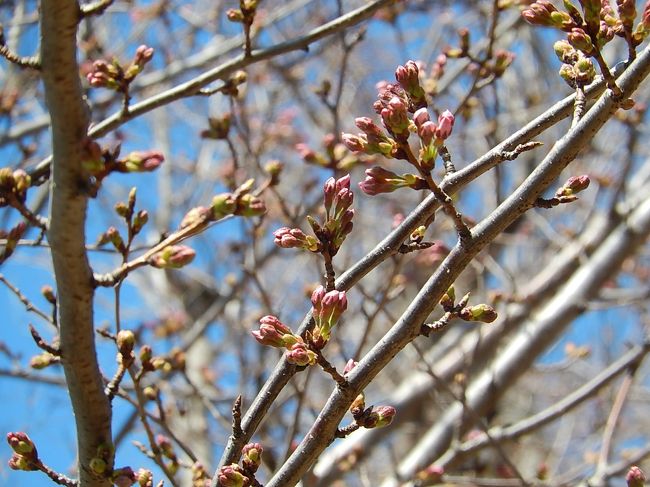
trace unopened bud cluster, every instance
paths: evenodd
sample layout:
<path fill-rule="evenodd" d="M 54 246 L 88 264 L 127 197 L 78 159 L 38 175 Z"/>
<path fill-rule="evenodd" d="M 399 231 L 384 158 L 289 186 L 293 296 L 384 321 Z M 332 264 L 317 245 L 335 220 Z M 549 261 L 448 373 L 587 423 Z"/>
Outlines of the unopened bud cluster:
<path fill-rule="evenodd" d="M 646 2 L 640 21 L 635 28 L 634 23 L 637 16 L 635 0 L 616 0 L 616 11 L 608 1 L 596 0 L 580 0 L 581 12 L 570 2 L 564 1 L 565 10 L 559 10 L 548 0 L 539 0 L 532 3 L 522 11 L 522 16 L 529 24 L 557 28 L 567 33 L 567 42 L 574 48 L 589 56 L 601 50 L 603 46 L 617 36 L 624 38 L 630 43 L 632 48 L 638 46 L 650 33 L 650 2 Z"/>
<path fill-rule="evenodd" d="M 314 235 L 308 235 L 298 228 L 282 227 L 274 232 L 274 243 L 283 248 L 298 248 L 316 253 L 326 252 L 331 256 L 336 255 L 347 236 L 353 229 L 353 219 L 355 212 L 351 207 L 354 200 L 354 196 L 350 188 L 350 176 L 346 175 L 338 179 L 330 178 L 325 182 L 323 189 L 324 198 L 325 218 L 322 223 L 317 222 L 313 217 L 309 216 L 307 218 Z"/>
<path fill-rule="evenodd" d="M 299 335 L 295 335 L 289 327 L 283 323 L 276 317 L 268 314 L 260 319 L 259 330 L 254 330 L 251 333 L 256 340 L 263 345 L 279 348 L 285 348 L 288 362 L 300 366 L 312 365 L 316 363 L 317 357 L 316 353 L 311 350 L 305 342 Z"/>
<path fill-rule="evenodd" d="M 481 304 L 468 306 L 470 292 L 465 295 L 456 303 L 455 287 L 452 284 L 440 300 L 439 303 L 446 312 L 465 321 L 490 323 L 496 320 L 498 316 L 497 312 L 492 306 L 485 304 Z"/>
<path fill-rule="evenodd" d="M 414 166 L 420 174 L 407 174 L 399 175 L 385 168 L 376 166 L 366 170 L 366 178 L 360 185 L 361 190 L 370 195 L 391 192 L 404 187 L 419 190 L 429 188 L 423 175 L 431 173 L 440 149 L 452 133 L 455 117 L 449 110 L 443 111 L 434 123 L 429 113 L 426 93 L 420 82 L 420 69 L 416 61 L 408 61 L 405 65 L 397 67 L 395 72 L 396 84 L 381 84 L 377 100 L 373 106 L 381 121 L 382 127 L 368 117 L 357 117 L 354 124 L 362 131 L 356 134 L 344 133 L 342 139 L 345 145 L 355 153 L 378 154 L 385 157 L 405 160 Z M 412 153 L 408 140 L 412 134 L 416 134 L 419 142 L 419 150 L 416 158 Z M 439 76 L 445 64 L 446 56 L 436 62 Z"/>
<path fill-rule="evenodd" d="M 581 87 L 589 84 L 595 79 L 596 71 L 592 61 L 581 51 L 576 49 L 567 41 L 561 40 L 554 43 L 554 50 L 557 56 L 563 64 L 560 69 L 559 74 L 566 83 L 573 88 L 579 86 Z"/>
<path fill-rule="evenodd" d="M 241 465 L 235 463 L 221 467 L 217 474 L 218 482 L 221 487 L 247 487 L 251 485 L 259 485 L 255 479 L 255 473 L 261 464 L 261 460 L 263 451 L 263 446 L 259 443 L 249 443 L 243 447 L 242 452 Z"/>
<path fill-rule="evenodd" d="M 310 335 L 310 342 L 319 349 L 322 349 L 329 340 L 331 335 L 331 331 L 347 308 L 347 299 L 345 291 L 340 291 L 334 290 L 327 292 L 321 285 L 313 291 L 311 298 L 312 306 L 312 317 L 315 323 Z"/>
<path fill-rule="evenodd" d="M 31 185 L 31 177 L 22 169 L 16 169 L 14 170 L 8 167 L 0 168 L 0 207 L 11 205 L 13 197 L 19 202 L 23 203 L 25 200 L 27 191 Z"/>
<path fill-rule="evenodd" d="M 38 457 L 37 450 L 33 442 L 28 435 L 22 432 L 11 432 L 7 434 L 7 442 L 14 453 L 8 462 L 9 467 L 14 470 L 33 471 L 38 470 L 41 463 Z"/>
<path fill-rule="evenodd" d="M 127 94 L 129 85 L 151 60 L 153 57 L 154 49 L 145 45 L 140 45 L 136 50 L 134 57 L 128 66 L 122 65 L 116 58 L 110 63 L 104 60 L 98 60 L 93 63 L 92 68 L 86 77 L 90 85 L 94 87 L 101 87 L 106 88 Z"/>

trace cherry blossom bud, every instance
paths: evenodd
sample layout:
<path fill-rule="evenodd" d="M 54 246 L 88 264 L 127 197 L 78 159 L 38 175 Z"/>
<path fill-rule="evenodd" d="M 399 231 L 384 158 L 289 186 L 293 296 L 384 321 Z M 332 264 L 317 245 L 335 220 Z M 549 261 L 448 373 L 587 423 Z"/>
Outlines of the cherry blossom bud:
<path fill-rule="evenodd" d="M 288 362 L 295 365 L 302 366 L 312 365 L 316 363 L 317 357 L 316 353 L 309 349 L 304 342 L 296 342 L 286 353 L 286 357 Z"/>
<path fill-rule="evenodd" d="M 120 330 L 117 335 L 116 339 L 116 343 L 119 350 L 122 355 L 126 356 L 131 355 L 135 344 L 135 337 L 134 333 L 130 330 Z"/>
<path fill-rule="evenodd" d="M 382 135 L 383 133 L 382 129 L 373 121 L 368 117 L 359 117 L 355 119 L 355 125 L 367 135 Z"/>
<path fill-rule="evenodd" d="M 290 347 L 300 340 L 300 339 L 293 334 L 290 328 L 283 323 L 276 317 L 268 314 L 260 319 L 260 327 L 258 331 L 252 331 L 251 333 L 256 340 L 263 345 L 279 348 L 288 348 Z"/>
<path fill-rule="evenodd" d="M 222 487 L 246 487 L 250 485 L 250 480 L 244 474 L 241 467 L 238 465 L 233 463 L 233 464 L 221 467 L 217 475 L 219 484 Z"/>
<path fill-rule="evenodd" d="M 245 18 L 244 14 L 241 10 L 237 9 L 228 9 L 226 13 L 226 15 L 229 21 L 233 22 L 237 22 L 241 23 L 244 22 Z"/>
<path fill-rule="evenodd" d="M 177 458 L 171 440 L 167 437 L 161 434 L 158 434 L 155 439 L 156 446 L 157 446 L 162 454 L 166 457 L 171 460 L 175 460 Z"/>
<path fill-rule="evenodd" d="M 37 462 L 31 460 L 22 455 L 14 453 L 8 462 L 9 468 L 13 470 L 24 471 L 33 471 L 38 470 Z"/>
<path fill-rule="evenodd" d="M 234 214 L 246 217 L 262 216 L 266 212 L 266 207 L 264 202 L 258 197 L 252 194 L 248 193 L 240 196 L 237 200 L 237 205 Z"/>
<path fill-rule="evenodd" d="M 243 447 L 242 452 L 242 465 L 245 470 L 250 472 L 254 472 L 258 469 L 261 464 L 261 458 L 263 451 L 263 446 L 259 443 L 248 443 Z"/>
<path fill-rule="evenodd" d="M 128 156 L 120 161 L 120 170 L 123 172 L 151 172 L 158 168 L 164 161 L 164 157 L 162 153 L 158 151 L 136 151 L 126 155 Z"/>
<path fill-rule="evenodd" d="M 25 432 L 9 432 L 6 437 L 8 444 L 15 453 L 23 456 L 29 459 L 36 460 L 38 456 L 36 448 L 33 442 Z"/>
<path fill-rule="evenodd" d="M 568 41 L 564 40 L 560 40 L 555 42 L 553 47 L 556 55 L 561 62 L 565 63 L 572 64 L 576 61 L 578 56 L 576 51 L 573 47 Z"/>
<path fill-rule="evenodd" d="M 593 48 L 592 41 L 590 37 L 583 29 L 579 28 L 574 28 L 568 33 L 567 37 L 568 41 L 574 48 L 579 50 L 588 55 L 592 52 Z"/>
<path fill-rule="evenodd" d="M 347 148 L 353 152 L 357 153 L 361 152 L 365 152 L 368 145 L 367 137 L 364 134 L 356 135 L 348 133 L 342 133 L 341 137 L 343 143 Z"/>
<path fill-rule="evenodd" d="M 430 121 L 428 110 L 426 107 L 424 107 L 419 109 L 415 112 L 413 116 L 413 120 L 416 126 L 416 127 L 420 128 L 424 123 Z"/>
<path fill-rule="evenodd" d="M 192 262 L 196 254 L 192 248 L 182 245 L 174 245 L 166 247 L 152 256 L 149 260 L 149 264 L 157 268 L 169 269 L 174 268 L 180 268 Z"/>
<path fill-rule="evenodd" d="M 133 470 L 129 467 L 124 467 L 117 469 L 113 470 L 112 476 L 112 480 L 114 484 L 118 487 L 129 487 L 135 484 L 137 480 L 137 478 Z"/>
<path fill-rule="evenodd" d="M 360 189 L 365 193 L 372 196 L 382 193 L 388 193 L 396 190 L 402 187 L 407 187 L 414 183 L 415 179 L 420 177 L 410 174 L 400 176 L 379 166 L 375 166 L 365 170 L 366 177 L 359 185 Z"/>
<path fill-rule="evenodd" d="M 274 232 L 274 244 L 282 248 L 302 248 L 314 252 L 318 252 L 320 248 L 319 240 L 314 237 L 307 235 L 298 228 L 282 227 Z"/>
<path fill-rule="evenodd" d="M 134 234 L 138 234 L 144 226 L 148 221 L 148 212 L 145 210 L 139 210 L 134 217 L 132 223 L 132 230 Z"/>
<path fill-rule="evenodd" d="M 353 416 L 356 416 L 360 414 L 364 411 L 366 407 L 365 402 L 365 397 L 362 391 L 353 401 L 348 409 Z"/>
<path fill-rule="evenodd" d="M 439 139 L 445 140 L 451 135 L 455 119 L 454 115 L 448 110 L 445 110 L 438 118 L 438 122 L 436 130 L 436 138 Z"/>
<path fill-rule="evenodd" d="M 212 218 L 215 220 L 219 220 L 229 215 L 234 213 L 237 206 L 235 199 L 231 193 L 224 193 L 214 196 L 211 207 L 212 213 Z"/>
<path fill-rule="evenodd" d="M 628 487 L 644 487 L 646 479 L 644 472 L 637 466 L 631 466 L 626 475 L 626 481 Z"/>
<path fill-rule="evenodd" d="M 490 323 L 496 320 L 498 316 L 496 310 L 492 307 L 486 304 L 480 304 L 467 308 L 463 308 L 459 313 L 459 318 L 460 318 L 466 321 L 477 321 L 486 323 Z"/>
<path fill-rule="evenodd" d="M 571 196 L 576 194 L 587 189 L 590 183 L 590 179 L 588 175 L 582 175 L 578 176 L 573 176 L 568 179 L 561 188 L 556 191 L 556 197 Z"/>
<path fill-rule="evenodd" d="M 396 413 L 396 408 L 389 406 L 380 406 L 373 408 L 373 411 L 369 415 L 363 425 L 366 428 L 379 428 L 387 426 L 391 423 Z"/>
<path fill-rule="evenodd" d="M 396 79 L 405 92 L 408 94 L 414 107 L 419 107 L 426 106 L 426 103 L 424 91 L 419 82 L 419 69 L 415 61 L 410 60 L 403 66 L 398 66 L 395 73 Z"/>
<path fill-rule="evenodd" d="M 495 50 L 495 63 L 493 68 L 493 72 L 496 77 L 502 76 L 506 69 L 511 65 L 515 58 L 515 54 L 511 52 L 501 49 Z"/>
<path fill-rule="evenodd" d="M 349 359 L 345 366 L 343 371 L 343 375 L 345 376 L 351 372 L 358 364 L 358 362 L 353 359 Z"/>
<path fill-rule="evenodd" d="M 204 138 L 218 140 L 222 140 L 227 138 L 230 130 L 232 115 L 231 113 L 226 113 L 220 117 L 209 117 L 208 122 L 209 128 L 205 130 L 201 131 L 201 137 Z"/>
<path fill-rule="evenodd" d="M 416 476 L 418 480 L 425 481 L 429 485 L 440 483 L 445 472 L 443 467 L 435 465 L 431 465 L 425 469 L 420 471 Z"/>
<path fill-rule="evenodd" d="M 142 468 L 140 468 L 137 473 L 137 480 L 139 487 L 153 487 L 153 473 L 149 470 Z"/>
<path fill-rule="evenodd" d="M 48 285 L 46 285 L 41 288 L 41 293 L 46 300 L 52 305 L 56 304 L 56 296 L 52 287 Z"/>

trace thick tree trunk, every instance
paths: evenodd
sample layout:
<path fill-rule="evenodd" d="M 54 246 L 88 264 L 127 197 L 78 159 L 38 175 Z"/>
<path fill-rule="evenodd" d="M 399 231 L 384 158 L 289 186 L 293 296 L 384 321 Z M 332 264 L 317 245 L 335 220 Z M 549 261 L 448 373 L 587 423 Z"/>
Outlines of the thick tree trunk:
<path fill-rule="evenodd" d="M 90 460 L 98 455 L 98 448 L 111 448 L 111 406 L 103 390 L 103 382 L 96 358 L 93 322 L 93 288 L 92 275 L 85 248 L 85 224 L 87 201 L 83 183 L 82 149 L 88 126 L 88 112 L 83 98 L 77 62 L 76 35 L 80 12 L 78 2 L 70 0 L 42 0 L 41 5 L 41 54 L 43 78 L 47 104 L 51 119 L 53 160 L 52 167 L 51 206 L 48 239 L 51 246 L 57 288 L 62 362 L 74 412 L 77 430 L 80 486 L 111 486 L 110 480 L 96 475 L 90 469 Z M 112 455 L 108 454 L 108 468 L 112 467 Z"/>

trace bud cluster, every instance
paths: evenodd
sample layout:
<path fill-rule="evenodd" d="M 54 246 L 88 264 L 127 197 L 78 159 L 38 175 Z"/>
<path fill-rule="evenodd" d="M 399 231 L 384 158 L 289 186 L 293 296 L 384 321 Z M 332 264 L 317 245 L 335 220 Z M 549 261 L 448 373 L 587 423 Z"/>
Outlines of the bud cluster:
<path fill-rule="evenodd" d="M 327 252 L 330 257 L 335 256 L 348 234 L 352 231 L 353 225 L 354 209 L 351 208 L 354 198 L 350 186 L 350 176 L 346 175 L 338 179 L 330 178 L 324 183 L 323 191 L 324 195 L 325 221 L 319 224 L 311 215 L 307 217 L 309 223 L 315 236 L 305 234 L 300 228 L 294 228 L 282 227 L 274 232 L 274 243 L 283 248 L 299 248 L 316 253 Z"/>
<path fill-rule="evenodd" d="M 429 188 L 425 178 L 433 168 L 440 149 L 451 135 L 455 119 L 450 111 L 446 110 L 438 116 L 437 123 L 432 121 L 428 112 L 426 94 L 419 80 L 420 66 L 414 61 L 408 61 L 405 65 L 396 67 L 395 76 L 398 84 L 380 83 L 378 98 L 373 107 L 380 116 L 383 128 L 367 117 L 357 117 L 354 124 L 362 131 L 356 135 L 347 133 L 342 134 L 343 143 L 353 152 L 370 154 L 380 154 L 386 157 L 405 160 L 417 168 L 421 175 L 405 174 L 400 176 L 393 172 L 377 166 L 366 170 L 366 178 L 359 186 L 366 194 L 373 195 L 390 192 L 402 187 L 407 187 L 418 190 Z M 442 74 L 447 58 L 444 54 L 437 59 L 432 72 L 432 79 L 437 80 Z M 412 152 L 408 139 L 413 132 L 418 135 L 420 149 L 417 158 Z M 507 61 L 503 60 L 501 68 L 505 69 Z"/>
<path fill-rule="evenodd" d="M 311 350 L 300 336 L 293 334 L 292 330 L 273 315 L 268 315 L 261 318 L 259 329 L 251 332 L 254 338 L 263 345 L 287 349 L 286 356 L 289 363 L 301 366 L 312 365 L 316 363 L 317 355 Z"/>
<path fill-rule="evenodd" d="M 608 0 L 580 0 L 581 12 L 569 1 L 564 2 L 565 11 L 558 10 L 549 0 L 539 0 L 532 3 L 522 11 L 522 17 L 530 24 L 557 28 L 567 33 L 567 41 L 573 47 L 588 56 L 593 55 L 616 36 L 624 38 L 630 43 L 630 48 L 636 48 L 650 33 L 650 2 L 646 2 L 640 21 L 634 29 L 634 22 L 637 16 L 635 0 L 616 0 L 617 12 L 613 9 Z"/>
<path fill-rule="evenodd" d="M 498 316 L 497 312 L 492 306 L 485 304 L 481 304 L 468 306 L 470 294 L 469 292 L 456 303 L 455 287 L 452 285 L 442 297 L 439 303 L 445 312 L 457 317 L 465 321 L 490 323 L 496 320 Z"/>
<path fill-rule="evenodd" d="M 318 349 L 322 349 L 331 337 L 331 331 L 347 308 L 347 299 L 345 291 L 340 291 L 334 290 L 327 292 L 321 285 L 313 291 L 311 298 L 312 306 L 312 315 L 315 325 L 311 333 L 309 341 L 315 345 Z"/>
<path fill-rule="evenodd" d="M 259 443 L 248 443 L 242 449 L 241 466 L 235 463 L 221 467 L 217 474 L 218 482 L 221 487 L 246 487 L 252 485 L 260 485 L 255 479 L 255 473 L 261 464 L 261 460 L 263 452 L 263 446 Z"/>
<path fill-rule="evenodd" d="M 33 442 L 28 435 L 22 432 L 11 432 L 7 434 L 7 441 L 13 452 L 12 456 L 8 462 L 9 467 L 14 470 L 32 471 L 39 470 L 41 463 L 38 457 L 37 450 Z"/>
<path fill-rule="evenodd" d="M 128 93 L 129 86 L 135 78 L 153 58 L 154 49 L 145 45 L 140 45 L 136 50 L 134 57 L 128 66 L 124 66 L 116 59 L 109 63 L 105 60 L 97 60 L 93 63 L 92 68 L 87 74 L 86 77 L 90 85 L 94 87 L 101 87 L 124 93 Z"/>

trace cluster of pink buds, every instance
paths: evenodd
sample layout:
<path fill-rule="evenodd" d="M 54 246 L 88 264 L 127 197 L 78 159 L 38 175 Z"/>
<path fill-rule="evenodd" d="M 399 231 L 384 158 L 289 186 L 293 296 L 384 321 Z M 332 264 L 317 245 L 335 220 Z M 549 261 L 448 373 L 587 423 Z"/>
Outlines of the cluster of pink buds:
<path fill-rule="evenodd" d="M 41 465 L 36 448 L 32 440 L 24 432 L 11 432 L 7 434 L 7 441 L 13 452 L 12 456 L 8 463 L 9 467 L 14 470 L 18 470 L 29 471 L 38 470 L 40 465 Z"/>
<path fill-rule="evenodd" d="M 90 85 L 94 87 L 101 87 L 119 91 L 124 93 L 128 91 L 128 87 L 135 78 L 153 58 L 154 49 L 145 45 L 140 45 L 136 50 L 135 56 L 129 65 L 125 67 L 116 60 L 109 63 L 104 60 L 97 60 L 93 63 L 91 71 L 87 73 L 86 77 Z"/>
<path fill-rule="evenodd" d="M 325 182 L 323 190 L 324 196 L 325 220 L 321 225 L 311 216 L 306 217 L 314 233 L 314 236 L 308 235 L 298 228 L 282 227 L 274 232 L 274 243 L 283 248 L 299 248 L 316 253 L 327 252 L 331 257 L 336 254 L 347 236 L 352 231 L 353 225 L 354 209 L 351 208 L 354 198 L 350 186 L 350 176 L 346 175 L 338 179 L 330 178 Z"/>
<path fill-rule="evenodd" d="M 340 291 L 334 290 L 327 292 L 321 285 L 313 291 L 311 298 L 312 306 L 312 315 L 315 325 L 311 333 L 311 340 L 315 346 L 319 349 L 323 348 L 331 336 L 331 331 L 347 308 L 347 299 L 345 291 Z"/>
<path fill-rule="evenodd" d="M 597 0 L 580 0 L 581 12 L 569 2 L 564 2 L 565 11 L 558 10 L 549 0 L 539 0 L 532 3 L 522 11 L 523 18 L 531 24 L 557 28 L 567 33 L 567 41 L 576 49 L 588 56 L 593 55 L 616 36 L 625 38 L 631 49 L 637 46 L 650 34 L 650 2 L 646 2 L 641 20 L 635 29 L 634 22 L 637 16 L 635 0 L 617 0 L 617 13 L 612 7 L 609 1 Z"/>
<path fill-rule="evenodd" d="M 247 487 L 251 484 L 250 480 L 243 470 L 238 464 L 234 464 L 224 466 L 219 469 L 217 476 L 220 487 Z"/>
<path fill-rule="evenodd" d="M 312 365 L 316 363 L 317 356 L 307 345 L 300 336 L 293 334 L 291 329 L 274 316 L 268 315 L 260 319 L 260 323 L 259 330 L 252 331 L 251 333 L 256 340 L 263 345 L 287 349 L 286 357 L 290 363 L 301 366 Z"/>
<path fill-rule="evenodd" d="M 382 167 L 374 167 L 366 170 L 366 178 L 359 186 L 366 194 L 373 195 L 390 192 L 402 187 L 419 190 L 428 188 L 427 177 L 433 168 L 439 152 L 452 132 L 455 119 L 453 114 L 448 110 L 443 111 L 436 122 L 431 121 L 427 106 L 426 94 L 420 83 L 419 76 L 420 69 L 415 61 L 408 61 L 405 65 L 397 67 L 395 74 L 398 84 L 380 83 L 377 101 L 372 105 L 381 118 L 383 129 L 368 117 L 355 118 L 355 124 L 362 132 L 355 135 L 344 133 L 341 138 L 350 150 L 370 154 L 380 154 L 386 157 L 405 160 L 417 168 L 420 175 L 408 174 L 399 175 Z M 416 133 L 419 139 L 420 150 L 417 156 L 413 153 L 408 140 L 412 133 Z M 441 55 L 436 62 L 432 76 L 441 76 L 447 56 Z M 503 60 L 501 68 L 505 69 L 508 60 Z"/>
<path fill-rule="evenodd" d="M 646 479 L 644 472 L 637 466 L 631 466 L 626 475 L 626 481 L 628 487 L 644 487 Z"/>

